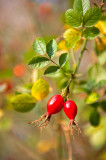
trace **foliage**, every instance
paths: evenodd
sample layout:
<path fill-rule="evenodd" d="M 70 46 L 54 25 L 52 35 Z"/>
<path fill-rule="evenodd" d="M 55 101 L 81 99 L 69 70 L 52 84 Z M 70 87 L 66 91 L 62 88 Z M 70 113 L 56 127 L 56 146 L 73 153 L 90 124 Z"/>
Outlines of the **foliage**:
<path fill-rule="evenodd" d="M 21 94 L 14 96 L 11 100 L 12 106 L 13 104 L 14 110 L 15 110 L 19 112 L 27 112 L 31 110 L 35 107 L 35 102 L 34 98 L 30 95 L 26 94 Z"/>
<path fill-rule="evenodd" d="M 31 89 L 31 93 L 33 97 L 37 100 L 42 100 L 43 99 L 48 95 L 49 91 L 49 87 L 48 83 L 44 80 L 42 79 L 40 79 L 36 81 L 33 85 Z"/>
<path fill-rule="evenodd" d="M 58 42 L 57 39 L 51 39 L 47 42 L 42 38 L 36 38 L 33 44 L 33 49 L 38 55 L 35 56 L 31 58 L 28 64 L 30 68 L 35 69 L 40 69 L 46 67 L 45 72 L 44 70 L 44 75 L 50 76 L 53 78 L 57 77 L 54 79 L 58 82 L 62 89 L 62 94 L 63 94 L 65 99 L 67 99 L 67 95 L 70 94 L 69 89 L 72 84 L 74 85 L 72 93 L 77 93 L 83 92 L 86 94 L 86 98 L 84 100 L 86 104 L 91 104 L 89 105 L 95 106 L 96 103 L 99 103 L 99 100 L 101 96 L 98 92 L 99 89 L 103 87 L 106 83 L 105 71 L 103 66 L 102 66 L 105 62 L 101 64 L 98 62 L 94 64 L 89 68 L 88 73 L 88 78 L 83 84 L 82 82 L 82 78 L 78 83 L 77 76 L 77 71 L 84 52 L 86 49 L 86 44 L 87 40 L 94 40 L 94 39 L 99 37 L 102 32 L 103 37 L 104 35 L 104 29 L 103 25 L 106 23 L 102 20 L 99 19 L 103 16 L 102 15 L 101 8 L 97 7 L 94 7 L 90 8 L 90 4 L 89 0 L 75 0 L 74 2 L 73 9 L 68 9 L 65 14 L 65 19 L 66 23 L 68 26 L 66 30 L 63 34 L 63 39 Z M 36 101 L 44 99 L 48 94 L 49 92 L 49 86 L 46 81 L 42 80 L 44 79 L 40 79 L 34 83 L 31 87 L 30 90 L 31 95 L 36 99 Z M 80 49 L 78 48 L 82 46 L 82 48 L 78 59 L 76 64 L 72 64 L 76 66 L 72 68 L 71 69 L 69 63 L 69 58 L 72 51 L 74 47 L 75 48 Z M 99 119 L 100 115 L 97 111 L 93 111 L 90 116 L 90 120 L 91 124 L 95 125 L 99 125 Z M 53 59 L 58 51 L 58 49 L 68 51 L 60 54 L 58 58 L 58 63 L 53 60 Z M 93 117 L 97 117 L 98 122 L 95 120 L 97 119 Z M 71 47 L 72 49 L 70 53 L 70 51 Z M 100 60 L 98 61 L 103 61 L 99 58 Z M 50 64 L 52 63 L 53 65 Z"/>

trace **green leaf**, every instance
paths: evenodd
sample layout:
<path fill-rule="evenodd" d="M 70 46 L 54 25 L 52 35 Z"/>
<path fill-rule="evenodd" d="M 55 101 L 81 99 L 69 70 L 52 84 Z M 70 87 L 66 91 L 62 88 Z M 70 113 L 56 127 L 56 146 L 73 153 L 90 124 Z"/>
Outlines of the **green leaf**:
<path fill-rule="evenodd" d="M 94 126 L 98 126 L 100 122 L 100 115 L 95 108 L 90 114 L 90 115 L 89 119 L 91 124 Z"/>
<path fill-rule="evenodd" d="M 21 94 L 14 96 L 11 100 L 12 105 L 13 105 L 14 110 L 18 111 L 19 112 L 27 112 L 31 110 L 35 107 L 35 101 L 33 97 L 31 95 L 27 94 Z"/>
<path fill-rule="evenodd" d="M 97 102 L 97 101 L 100 97 L 101 96 L 97 93 L 94 92 L 90 94 L 85 100 L 86 104 L 91 104 Z"/>
<path fill-rule="evenodd" d="M 100 20 L 106 22 L 106 15 L 103 15 L 102 13 L 102 18 L 101 16 Z"/>
<path fill-rule="evenodd" d="M 101 17 L 101 9 L 97 7 L 94 7 L 90 9 L 85 13 L 83 20 L 83 22 L 84 26 L 89 27 L 90 27 L 96 24 Z"/>
<path fill-rule="evenodd" d="M 55 73 L 56 72 L 60 69 L 58 66 L 51 66 L 49 67 L 45 70 L 44 75 L 51 74 Z"/>
<path fill-rule="evenodd" d="M 88 89 L 86 90 L 91 91 L 95 85 L 96 81 L 94 79 L 89 81 L 87 81 L 89 82 L 82 87 L 86 89 Z"/>
<path fill-rule="evenodd" d="M 96 89 L 98 89 L 104 85 L 106 84 L 106 80 L 102 80 L 98 82 L 95 86 Z"/>
<path fill-rule="evenodd" d="M 29 62 L 28 65 L 32 68 L 37 68 L 37 69 L 45 67 L 50 61 L 48 58 L 44 57 L 36 56 L 37 57 L 33 57 Z"/>
<path fill-rule="evenodd" d="M 97 108 L 100 106 L 100 102 L 94 102 L 96 103 L 92 103 L 90 106 L 96 109 Z"/>
<path fill-rule="evenodd" d="M 54 40 L 50 40 L 47 45 L 46 48 L 47 53 L 50 58 L 53 58 L 54 57 L 57 50 L 57 44 L 55 40 L 53 39 Z"/>
<path fill-rule="evenodd" d="M 82 22 L 81 14 L 79 11 L 79 14 L 76 10 L 70 9 L 66 11 L 65 15 L 65 19 L 67 24 L 74 28 L 80 27 Z"/>
<path fill-rule="evenodd" d="M 74 0 L 74 4 L 73 8 L 79 12 L 81 12 L 81 13 L 83 16 L 90 7 L 90 3 L 89 0 Z"/>
<path fill-rule="evenodd" d="M 77 42 L 80 40 L 81 36 L 81 32 L 75 29 L 71 28 L 67 30 L 66 30 L 63 36 L 66 42 L 66 46 L 69 48 L 74 48 Z"/>
<path fill-rule="evenodd" d="M 46 46 L 45 41 L 41 38 L 36 38 L 36 39 L 33 44 L 33 48 L 35 52 L 41 55 L 44 55 L 46 52 Z"/>
<path fill-rule="evenodd" d="M 98 82 L 104 79 L 105 81 L 106 77 L 106 69 L 101 65 L 97 63 L 93 65 L 89 68 L 88 73 L 88 78 L 91 79 L 95 79 L 96 81 L 97 82 Z"/>
<path fill-rule="evenodd" d="M 59 59 L 59 63 L 62 68 L 66 62 L 68 55 L 67 53 L 64 53 L 60 55 Z"/>
<path fill-rule="evenodd" d="M 83 36 L 87 39 L 93 39 L 98 36 L 98 35 L 100 32 L 98 28 L 94 27 L 89 27 L 91 28 L 86 28 L 83 33 Z"/>
<path fill-rule="evenodd" d="M 106 112 L 106 101 L 104 101 L 106 100 L 102 101 L 100 105 L 102 109 Z"/>

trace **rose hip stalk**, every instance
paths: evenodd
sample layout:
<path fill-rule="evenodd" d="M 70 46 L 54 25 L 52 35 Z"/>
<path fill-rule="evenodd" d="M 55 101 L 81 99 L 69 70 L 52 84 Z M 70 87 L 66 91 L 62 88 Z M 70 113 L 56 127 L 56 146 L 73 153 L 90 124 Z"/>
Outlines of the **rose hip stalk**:
<path fill-rule="evenodd" d="M 77 106 L 74 101 L 70 100 L 67 100 L 64 104 L 64 108 L 63 106 L 64 110 L 64 111 L 66 115 L 70 120 L 70 121 L 68 126 L 71 127 L 71 133 L 73 136 L 73 124 L 76 125 L 76 131 L 77 129 L 78 133 L 81 133 L 81 131 L 77 124 L 75 120 L 74 120 L 77 113 Z"/>
<path fill-rule="evenodd" d="M 64 100 L 62 96 L 60 95 L 56 95 L 52 96 L 49 100 L 47 104 L 47 113 L 41 116 L 39 120 L 34 120 L 36 121 L 29 122 L 29 124 L 35 123 L 35 127 L 38 126 L 40 128 L 42 128 L 46 126 L 46 124 L 47 126 L 49 122 L 52 114 L 57 114 L 55 113 L 61 112 L 59 111 L 63 108 L 64 102 Z M 44 122 L 41 123 L 41 122 L 43 119 L 44 118 L 45 118 Z"/>

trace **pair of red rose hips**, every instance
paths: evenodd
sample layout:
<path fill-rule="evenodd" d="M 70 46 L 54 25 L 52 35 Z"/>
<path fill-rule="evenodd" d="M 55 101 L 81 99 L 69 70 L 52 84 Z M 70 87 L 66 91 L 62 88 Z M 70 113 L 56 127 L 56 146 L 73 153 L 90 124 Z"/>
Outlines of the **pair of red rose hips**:
<path fill-rule="evenodd" d="M 81 130 L 79 129 L 77 124 L 74 119 L 75 119 L 75 117 L 77 113 L 77 106 L 74 101 L 70 100 L 67 100 L 64 104 L 64 100 L 62 96 L 60 95 L 56 95 L 52 96 L 49 100 L 47 104 L 47 113 L 41 116 L 39 120 L 36 120 L 28 123 L 31 123 L 29 124 L 36 123 L 35 126 L 35 127 L 37 126 L 41 128 L 45 127 L 49 122 L 50 120 L 51 115 L 54 114 L 55 114 L 61 111 L 62 107 L 63 108 L 66 115 L 70 120 L 69 125 L 70 128 L 71 126 L 71 132 L 73 135 L 73 126 L 72 126 L 73 124 L 76 125 L 76 126 L 79 132 Z M 45 119 L 43 123 L 41 123 L 41 122 L 44 117 Z"/>

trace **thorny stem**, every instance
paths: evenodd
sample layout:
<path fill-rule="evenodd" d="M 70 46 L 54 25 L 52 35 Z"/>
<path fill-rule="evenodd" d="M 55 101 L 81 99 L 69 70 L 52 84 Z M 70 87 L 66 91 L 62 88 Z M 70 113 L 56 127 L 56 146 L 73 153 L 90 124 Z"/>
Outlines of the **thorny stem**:
<path fill-rule="evenodd" d="M 76 67 L 74 71 L 74 73 L 75 75 L 77 71 L 79 66 L 84 52 L 86 48 L 86 46 L 87 40 L 85 40 L 82 48 L 77 62 Z"/>
<path fill-rule="evenodd" d="M 70 51 L 73 62 L 76 67 L 76 61 L 74 56 L 74 52 L 72 48 Z"/>
<path fill-rule="evenodd" d="M 75 73 L 76 74 L 80 64 L 83 54 L 86 48 L 87 40 L 85 39 L 84 43 L 81 50 L 78 60 L 76 64 L 76 67 L 70 79 L 69 80 L 68 84 L 65 89 L 67 90 L 66 95 L 65 95 L 66 97 L 68 93 L 69 95 L 69 87 L 71 83 L 75 77 Z"/>

